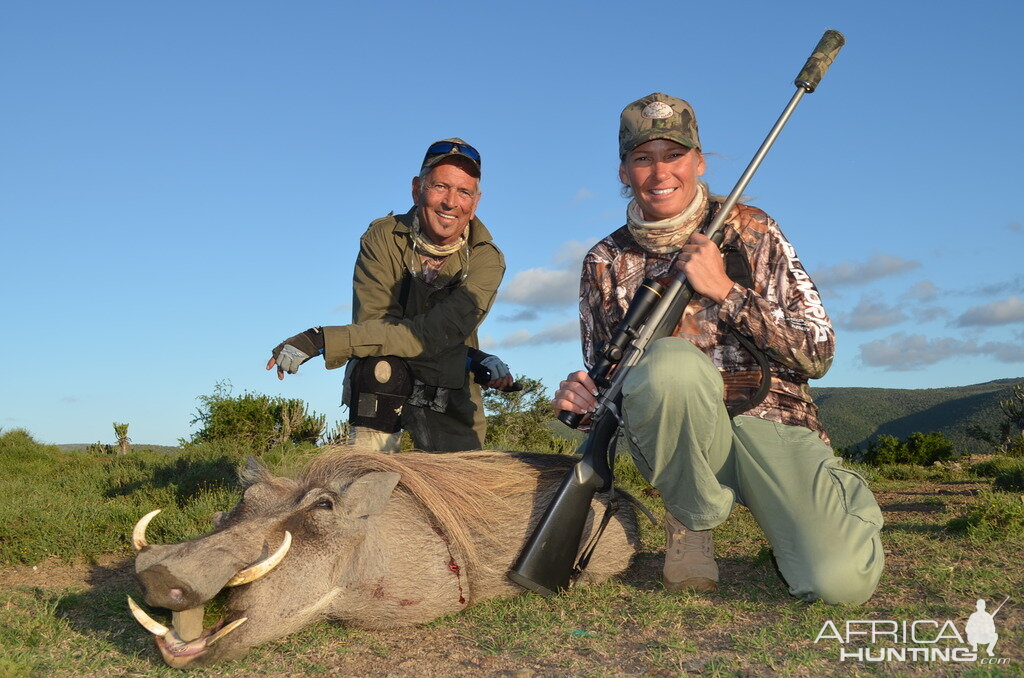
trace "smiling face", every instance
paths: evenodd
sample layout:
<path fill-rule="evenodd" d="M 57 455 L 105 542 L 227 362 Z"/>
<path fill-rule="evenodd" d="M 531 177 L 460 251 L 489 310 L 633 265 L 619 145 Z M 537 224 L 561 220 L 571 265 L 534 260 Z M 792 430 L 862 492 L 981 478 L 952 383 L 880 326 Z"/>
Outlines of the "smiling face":
<path fill-rule="evenodd" d="M 479 181 L 454 162 L 442 162 L 434 167 L 423 179 L 415 177 L 412 182 L 412 190 L 414 202 L 419 209 L 419 220 L 424 235 L 432 242 L 439 245 L 447 245 L 458 241 L 468 226 L 473 217 L 480 198 Z"/>
<path fill-rule="evenodd" d="M 646 221 L 657 221 L 673 217 L 681 213 L 692 201 L 697 192 L 698 179 L 705 171 L 704 158 L 698 149 L 692 149 L 667 139 L 654 139 L 638 146 L 626 154 L 619 169 L 620 180 L 631 188 L 635 199 Z"/>

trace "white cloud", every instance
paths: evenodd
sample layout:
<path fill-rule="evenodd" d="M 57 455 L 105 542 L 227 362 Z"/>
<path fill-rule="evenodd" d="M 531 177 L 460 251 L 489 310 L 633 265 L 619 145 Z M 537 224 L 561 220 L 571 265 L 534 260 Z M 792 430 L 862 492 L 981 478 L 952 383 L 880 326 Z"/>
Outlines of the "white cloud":
<path fill-rule="evenodd" d="M 518 330 L 505 337 L 499 345 L 504 348 L 509 348 L 530 345 L 541 345 L 579 341 L 579 322 L 575 318 L 551 326 L 536 333 L 532 333 L 527 330 Z"/>
<path fill-rule="evenodd" d="M 879 279 L 908 271 L 921 266 L 920 262 L 908 260 L 896 256 L 884 254 L 879 254 L 864 262 L 857 262 L 847 261 L 815 271 L 811 276 L 819 287 L 832 287 L 862 285 Z"/>
<path fill-rule="evenodd" d="M 594 198 L 595 194 L 587 188 L 580 188 L 572 198 L 572 204 L 577 204 Z"/>
<path fill-rule="evenodd" d="M 524 322 L 536 320 L 539 315 L 534 309 L 523 309 L 511 314 L 499 316 L 499 320 L 510 322 Z"/>
<path fill-rule="evenodd" d="M 955 324 L 960 327 L 973 326 L 988 326 L 1001 325 L 1020 322 L 1024 322 L 1024 299 L 1015 295 L 1006 299 L 972 307 L 956 319 Z"/>
<path fill-rule="evenodd" d="M 949 311 L 945 307 L 933 306 L 931 307 L 924 307 L 913 310 L 913 316 L 916 321 L 920 323 L 925 323 L 949 315 Z"/>
<path fill-rule="evenodd" d="M 937 297 L 938 291 L 937 287 L 930 281 L 921 281 L 911 286 L 901 297 L 905 299 L 924 302 L 928 302 L 933 300 Z"/>
<path fill-rule="evenodd" d="M 563 244 L 556 252 L 552 258 L 553 263 L 559 268 L 567 268 L 579 271 L 584 257 L 591 247 L 598 241 L 595 237 L 584 241 L 569 241 Z"/>
<path fill-rule="evenodd" d="M 860 345 L 860 359 L 864 364 L 896 371 L 912 370 L 936 363 L 942 360 L 959 355 L 977 355 L 980 351 L 975 341 L 965 341 L 949 338 L 928 338 L 921 334 L 909 335 L 902 333 L 897 333 L 885 338 Z"/>
<path fill-rule="evenodd" d="M 844 329 L 855 331 L 871 330 L 889 326 L 905 321 L 908 317 L 900 308 L 888 305 L 883 302 L 864 297 L 851 312 L 839 314 L 837 318 L 837 324 Z"/>
<path fill-rule="evenodd" d="M 977 295 L 990 297 L 1004 294 L 1024 292 L 1024 276 L 1018 276 L 1011 280 L 986 285 L 976 288 L 966 290 L 964 293 L 968 295 Z"/>
<path fill-rule="evenodd" d="M 549 268 L 538 267 L 519 272 L 503 285 L 498 297 L 499 301 L 537 308 L 551 308 L 575 305 L 578 301 L 579 284 L 582 261 L 586 253 L 597 241 L 595 238 L 582 241 L 568 241 L 561 245 L 552 257 L 553 266 Z M 526 316 L 527 310 L 503 319 L 514 320 L 533 319 Z"/>
<path fill-rule="evenodd" d="M 996 360 L 1000 362 L 1009 363 L 1024 362 L 1024 344 L 1019 343 L 1001 342 L 990 342 L 983 345 L 981 349 L 984 353 L 990 355 Z"/>
<path fill-rule="evenodd" d="M 567 305 L 578 301 L 579 281 L 579 271 L 534 268 L 518 273 L 502 287 L 499 297 L 502 301 L 536 307 L 551 307 Z"/>

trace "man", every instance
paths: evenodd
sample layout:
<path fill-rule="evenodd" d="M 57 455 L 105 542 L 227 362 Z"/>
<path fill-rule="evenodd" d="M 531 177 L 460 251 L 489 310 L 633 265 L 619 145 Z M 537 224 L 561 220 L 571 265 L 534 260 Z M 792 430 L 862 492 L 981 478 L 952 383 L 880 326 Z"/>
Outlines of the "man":
<path fill-rule="evenodd" d="M 480 197 L 481 156 L 477 150 L 459 138 L 437 141 L 427 149 L 419 175 L 412 179 L 413 208 L 405 215 L 389 215 L 373 222 L 361 238 L 353 279 L 353 324 L 343 326 L 314 327 L 277 345 L 266 369 L 277 368 L 279 380 L 314 355 L 323 354 L 328 370 L 347 364 L 345 404 L 349 405 L 354 444 L 390 452 L 398 451 L 401 428 L 409 431 L 417 448 L 432 451 L 456 451 L 482 448 L 486 427 L 480 387 L 471 376 L 492 388 L 510 389 L 514 380 L 502 360 L 478 350 L 477 329 L 492 305 L 505 269 L 503 257 L 482 222 L 475 216 Z"/>
<path fill-rule="evenodd" d="M 883 568 L 884 556 L 879 536 L 883 514 L 861 476 L 843 466 L 832 451 L 810 395 L 808 379 L 821 377 L 833 362 L 834 334 L 816 289 L 777 223 L 759 208 L 738 203 L 725 219 L 721 249 L 701 233 L 722 204 L 699 178 L 706 170 L 694 112 L 688 102 L 656 92 L 628 105 L 620 115 L 619 176 L 632 198 L 626 210 L 626 224 L 595 245 L 584 259 L 580 308 L 585 363 L 594 364 L 598 348 L 616 329 L 642 280 L 649 277 L 666 284 L 682 271 L 695 293 L 670 336 L 656 341 L 622 382 L 622 410 L 629 447 L 639 470 L 660 492 L 665 503 L 667 540 L 663 580 L 667 590 L 716 590 L 720 574 L 713 554 L 712 529 L 727 519 L 735 502 L 745 503 L 770 541 L 778 567 L 795 598 L 833 603 L 862 603 L 872 595 Z M 552 403 L 555 409 L 577 412 L 587 418 L 596 406 L 597 389 L 587 372 L 577 371 L 561 383 Z"/>

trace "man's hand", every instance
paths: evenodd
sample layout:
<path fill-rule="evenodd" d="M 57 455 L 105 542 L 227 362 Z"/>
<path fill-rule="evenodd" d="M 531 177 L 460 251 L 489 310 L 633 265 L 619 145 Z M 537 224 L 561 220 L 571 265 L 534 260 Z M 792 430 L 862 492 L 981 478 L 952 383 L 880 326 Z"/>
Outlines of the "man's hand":
<path fill-rule="evenodd" d="M 469 349 L 468 353 L 469 363 L 469 369 L 473 372 L 475 381 L 487 387 L 504 391 L 510 389 L 515 381 L 507 364 L 495 355 L 488 354 L 477 349 Z"/>
<path fill-rule="evenodd" d="M 563 411 L 568 411 L 583 415 L 580 425 L 586 425 L 589 421 L 589 417 L 596 410 L 598 399 L 598 389 L 589 375 L 586 371 L 577 371 L 568 375 L 566 379 L 560 383 L 559 388 L 555 393 L 551 404 L 556 413 Z"/>
<path fill-rule="evenodd" d="M 727 275 L 720 250 L 711 240 L 702 234 L 694 232 L 679 251 L 674 267 L 685 275 L 694 291 L 720 304 L 724 302 L 732 288 L 733 282 Z"/>
<path fill-rule="evenodd" d="M 481 361 L 481 365 L 490 371 L 492 379 L 486 385 L 487 387 L 504 391 L 512 386 L 514 379 L 507 364 L 496 356 L 491 355 Z"/>
<path fill-rule="evenodd" d="M 315 355 L 322 353 L 325 347 L 324 337 L 322 327 L 318 326 L 309 329 L 284 341 L 274 348 L 271 357 L 266 366 L 267 371 L 277 366 L 277 373 L 279 380 L 284 378 L 285 373 L 294 374 L 298 371 L 298 367 Z"/>

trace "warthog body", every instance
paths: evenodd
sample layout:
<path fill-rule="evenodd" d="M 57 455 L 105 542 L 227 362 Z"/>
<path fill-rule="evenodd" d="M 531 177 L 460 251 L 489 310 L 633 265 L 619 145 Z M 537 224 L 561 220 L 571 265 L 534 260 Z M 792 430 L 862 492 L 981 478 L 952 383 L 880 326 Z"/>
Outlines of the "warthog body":
<path fill-rule="evenodd" d="M 249 620 L 211 646 L 199 641 L 185 645 L 172 636 L 157 640 L 166 661 L 176 667 L 238 657 L 253 646 L 287 635 L 319 620 L 334 619 L 359 628 L 382 629 L 423 623 L 489 598 L 514 595 L 523 591 L 505 576 L 573 459 L 561 456 L 523 453 L 479 452 L 439 454 L 413 453 L 390 455 L 366 452 L 336 451 L 323 453 L 297 478 L 275 477 L 252 463 L 242 475 L 246 487 L 242 501 L 208 535 L 178 545 L 143 545 L 135 564 L 148 604 L 180 611 L 200 607 L 218 593 L 240 570 L 274 552 L 290 532 L 292 544 L 282 561 L 265 576 L 231 590 L 227 622 L 245 617 Z M 626 569 L 638 546 L 636 520 L 631 506 L 624 505 L 608 526 L 582 579 L 601 581 Z M 586 529 L 584 542 L 605 509 L 596 499 Z"/>

